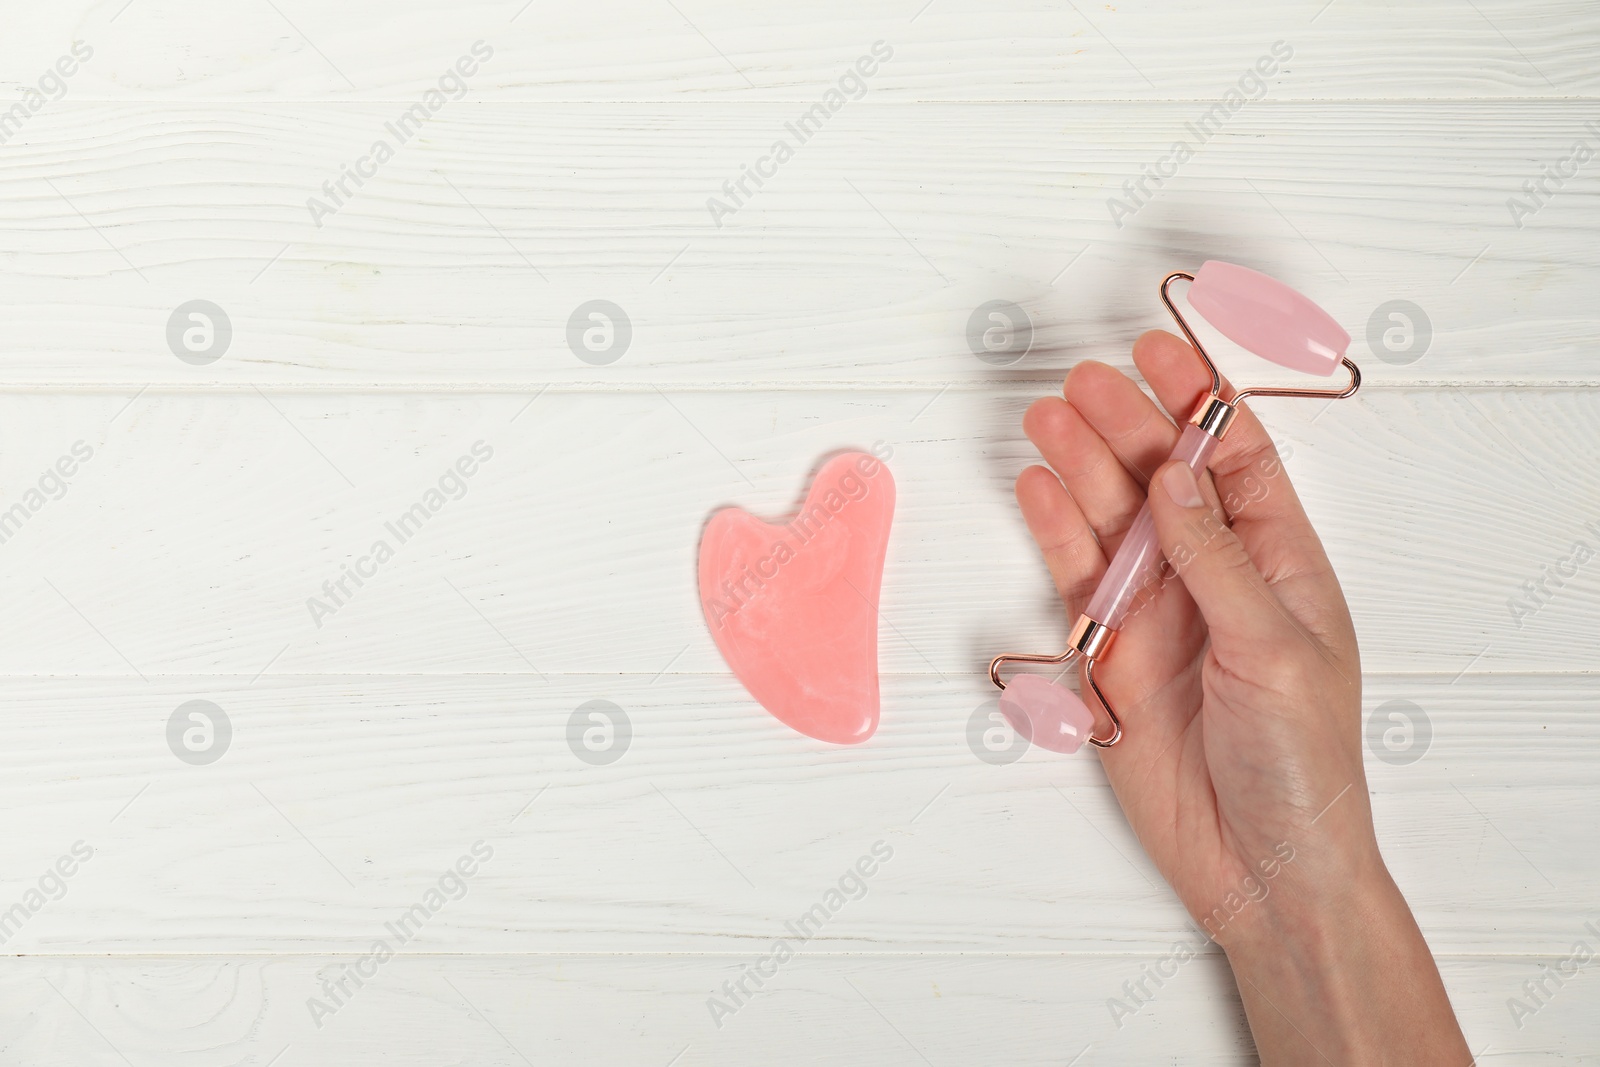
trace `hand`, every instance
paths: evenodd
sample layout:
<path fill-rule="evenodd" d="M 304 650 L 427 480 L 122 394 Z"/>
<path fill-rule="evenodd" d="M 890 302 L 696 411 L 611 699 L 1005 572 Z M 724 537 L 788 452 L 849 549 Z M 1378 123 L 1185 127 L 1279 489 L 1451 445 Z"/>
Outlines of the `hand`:
<path fill-rule="evenodd" d="M 1018 479 L 1016 496 L 1072 619 L 1080 613 L 1148 494 L 1165 558 L 1167 580 L 1141 598 L 1095 674 L 1124 725 L 1120 743 L 1099 753 L 1110 783 L 1141 842 L 1195 919 L 1229 954 L 1264 1062 L 1379 1062 L 1470 1062 L 1431 957 L 1378 852 L 1362 763 L 1360 663 L 1353 625 L 1336 576 L 1263 426 L 1244 406 L 1198 481 L 1183 463 L 1164 463 L 1181 431 L 1131 380 L 1104 364 L 1084 362 L 1067 375 L 1062 398 L 1042 398 L 1027 411 L 1023 428 L 1052 469 L 1031 466 Z M 1168 414 L 1184 422 L 1211 384 L 1197 353 L 1175 335 L 1151 331 L 1134 344 L 1134 361 Z"/>

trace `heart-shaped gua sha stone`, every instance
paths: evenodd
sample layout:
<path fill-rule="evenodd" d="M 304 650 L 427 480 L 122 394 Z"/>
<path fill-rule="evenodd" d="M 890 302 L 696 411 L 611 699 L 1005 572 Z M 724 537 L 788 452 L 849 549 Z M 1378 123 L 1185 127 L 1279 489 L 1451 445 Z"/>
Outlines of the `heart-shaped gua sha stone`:
<path fill-rule="evenodd" d="M 1001 713 L 1018 733 L 1031 742 L 1051 751 L 1069 754 L 1076 752 L 1089 737 L 1094 727 L 1094 715 L 1079 696 L 1069 688 L 1049 681 L 1041 676 L 1026 673 L 1014 676 L 999 697 Z"/>
<path fill-rule="evenodd" d="M 716 645 L 736 677 L 764 708 L 794 730 L 825 742 L 852 744 L 871 738 L 879 722 L 878 625 L 877 605 L 895 497 L 893 478 L 881 460 L 861 452 L 848 452 L 830 458 L 817 473 L 798 514 L 785 524 L 770 524 L 736 507 L 720 509 L 709 520 L 699 545 L 698 582 L 703 611 Z"/>

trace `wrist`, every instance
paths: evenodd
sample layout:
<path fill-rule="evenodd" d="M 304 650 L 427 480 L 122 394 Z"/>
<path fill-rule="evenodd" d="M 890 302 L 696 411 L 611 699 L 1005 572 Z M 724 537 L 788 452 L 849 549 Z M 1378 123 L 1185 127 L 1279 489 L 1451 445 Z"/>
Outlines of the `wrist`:
<path fill-rule="evenodd" d="M 1223 945 L 1265 1064 L 1320 1062 L 1304 1045 L 1332 1062 L 1360 1064 L 1386 1062 L 1445 1062 L 1466 1052 L 1428 947 L 1400 891 L 1374 851 L 1372 861 L 1350 871 L 1348 877 L 1319 877 L 1315 871 L 1299 871 L 1302 883 L 1279 887 L 1251 923 Z"/>
<path fill-rule="evenodd" d="M 1372 929 L 1386 927 L 1398 915 L 1410 920 L 1408 907 L 1375 847 L 1360 850 L 1335 865 L 1321 863 L 1303 851 L 1288 863 L 1261 903 L 1217 941 L 1231 959 L 1285 953 L 1323 963 L 1335 946 Z"/>

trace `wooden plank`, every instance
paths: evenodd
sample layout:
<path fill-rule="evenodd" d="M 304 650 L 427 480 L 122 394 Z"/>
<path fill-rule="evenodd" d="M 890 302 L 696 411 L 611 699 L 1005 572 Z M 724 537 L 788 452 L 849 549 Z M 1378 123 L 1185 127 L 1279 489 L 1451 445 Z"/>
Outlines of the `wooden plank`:
<path fill-rule="evenodd" d="M 869 81 L 873 95 L 912 100 L 1218 99 L 1281 39 L 1294 50 L 1289 60 L 1269 69 L 1268 91 L 1274 98 L 1438 98 L 1595 96 L 1599 83 L 1591 59 L 1600 28 L 1592 5 L 1572 0 L 1518 6 L 1504 0 L 1466 5 L 1430 0 L 1387 8 L 1308 1 L 1265 10 L 1249 5 L 1033 5 L 1017 2 L 973 4 L 946 0 L 862 4 L 831 0 L 791 10 L 753 8 L 725 0 L 670 4 L 614 0 L 569 9 L 508 0 L 466 3 L 414 2 L 376 14 L 364 5 L 266 4 L 225 11 L 197 0 L 98 5 L 79 0 L 42 11 L 16 28 L 3 52 L 7 91 L 33 85 L 75 38 L 89 41 L 95 54 L 66 84 L 82 97 L 256 100 L 267 98 L 421 97 L 480 38 L 495 52 L 467 81 L 469 94 L 521 100 L 662 99 L 817 99 L 878 39 L 893 45 L 895 57 Z"/>
<path fill-rule="evenodd" d="M 0 545 L 0 594 L 17 609 L 3 623 L 1 674 L 508 673 L 709 672 L 723 669 L 705 628 L 693 576 L 699 530 L 715 507 L 736 503 L 775 520 L 793 510 L 811 466 L 832 449 L 883 445 L 900 492 L 883 593 L 880 662 L 885 672 L 971 677 L 999 650 L 1061 648 L 1068 623 L 1014 504 L 1012 478 L 1037 455 L 1019 432 L 1033 385 L 987 390 L 483 394 L 307 394 L 237 391 L 6 395 L 0 408 L 15 444 L 0 461 L 11 486 L 0 510 L 35 501 L 26 494 L 80 439 L 95 456 Z M 1600 546 L 1595 465 L 1583 462 L 1600 421 L 1600 390 L 1542 392 L 1379 391 L 1342 403 L 1263 401 L 1262 408 L 1341 576 L 1371 671 L 1597 670 L 1595 574 L 1575 545 Z M 466 480 L 450 473 L 479 443 L 494 453 Z M 441 487 L 424 527 L 394 525 Z M 371 574 L 358 587 L 345 571 L 353 566 Z"/>
<path fill-rule="evenodd" d="M 967 730 L 989 695 L 935 675 L 886 678 L 883 727 L 867 745 L 835 749 L 793 734 L 756 708 L 729 677 L 672 674 L 639 676 L 310 678 L 8 679 L 1 742 L 9 756 L 0 805 L 27 814 L 0 844 L 0 864 L 13 873 L 6 908 L 79 841 L 94 850 L 59 895 L 8 936 L 8 954 L 357 952 L 426 896 L 474 846 L 491 853 L 435 903 L 412 948 L 428 952 L 744 952 L 808 914 L 864 855 L 882 860 L 817 929 L 812 948 L 848 952 L 1146 953 L 1164 951 L 1190 924 L 1127 828 L 1094 760 L 1030 751 L 1006 766 L 978 759 Z M 1376 820 L 1387 857 L 1435 950 L 1445 954 L 1556 953 L 1577 934 L 1600 887 L 1600 874 L 1581 812 L 1592 804 L 1600 728 L 1592 681 L 1574 676 L 1369 676 L 1364 708 L 1386 729 L 1395 699 L 1420 707 L 1415 763 L 1367 759 Z M 203 766 L 178 757 L 167 732 L 177 709 L 192 700 L 212 701 L 232 727 L 221 757 Z M 572 720 L 593 699 L 614 703 L 612 740 L 569 741 Z M 581 759 L 579 749 L 621 752 L 610 764 Z"/>
<path fill-rule="evenodd" d="M 85 104 L 69 98 L 41 115 L 6 147 L 8 180 L 0 189 L 0 262 L 10 274 L 0 305 L 10 329 L 4 376 L 11 386 L 290 384 L 333 388 L 676 384 L 965 383 L 1052 379 L 1082 357 L 1119 361 L 1142 329 L 1170 325 L 1154 291 L 1161 276 L 1216 256 L 1250 263 L 1311 293 L 1347 324 L 1370 384 L 1595 383 L 1599 327 L 1590 294 L 1597 231 L 1592 186 L 1568 181 L 1533 215 L 1514 219 L 1507 202 L 1582 136 L 1600 147 L 1587 103 L 1263 103 L 1239 115 L 1129 218 L 1113 206 L 1197 116 L 1193 104 L 864 104 L 841 113 L 749 198 L 722 190 L 785 134 L 794 108 L 777 104 L 463 104 L 402 145 L 388 130 L 396 109 L 388 104 Z M 1031 352 L 1007 367 L 975 357 L 967 334 L 979 307 L 997 299 L 1025 308 L 1034 328 Z M 224 309 L 232 337 L 216 362 L 199 366 L 177 358 L 167 328 L 177 309 L 198 297 Z M 569 322 L 595 298 L 622 307 L 632 339 L 609 366 L 581 360 L 569 343 Z M 347 198 L 323 189 L 371 152 L 375 139 L 396 142 L 396 154 Z M 1414 303 L 1413 329 L 1384 310 L 1396 299 Z M 1240 373 L 1277 381 L 1285 375 L 1254 359 Z M 741 203 L 731 217 L 707 205 Z"/>
<path fill-rule="evenodd" d="M 738 1064 L 796 1058 L 811 1064 L 1004 1062 L 1008 1064 L 1125 1063 L 1246 1064 L 1256 1062 L 1232 977 L 1218 955 L 1163 963 L 1170 948 L 1149 956 L 851 956 L 805 952 L 763 982 L 764 989 L 715 1027 L 707 1001 L 753 966 L 761 954 L 676 956 L 396 956 L 379 967 L 364 962 L 369 978 L 316 1027 L 306 1004 L 359 962 L 361 957 L 145 957 L 12 960 L 0 972 L 0 987 L 22 1023 L 7 1046 L 23 1063 L 70 1062 L 88 1067 L 151 1063 L 196 1065 L 346 1063 L 511 1065 L 548 1062 Z M 1545 957 L 1444 958 L 1440 967 L 1479 1063 L 1590 1064 L 1600 1030 L 1583 971 L 1518 1029 L 1505 1005 L 1526 980 L 1565 957 L 1565 950 Z M 1134 1003 L 1124 985 L 1143 979 L 1150 996 L 1131 1013 L 1114 1018 L 1109 1002 Z M 1157 964 L 1170 973 L 1158 986 L 1143 976 Z"/>

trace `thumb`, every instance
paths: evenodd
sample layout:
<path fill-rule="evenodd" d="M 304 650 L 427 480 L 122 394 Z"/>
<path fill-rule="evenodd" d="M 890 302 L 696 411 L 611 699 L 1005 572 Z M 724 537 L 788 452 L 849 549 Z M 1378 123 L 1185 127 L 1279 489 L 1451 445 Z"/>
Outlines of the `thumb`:
<path fill-rule="evenodd" d="M 1288 616 L 1225 518 L 1222 509 L 1205 499 L 1194 471 L 1183 461 L 1172 461 L 1160 468 L 1151 482 L 1148 498 L 1163 553 L 1196 603 L 1210 632 L 1214 652 L 1225 661 L 1246 655 L 1254 655 L 1283 641 Z"/>

